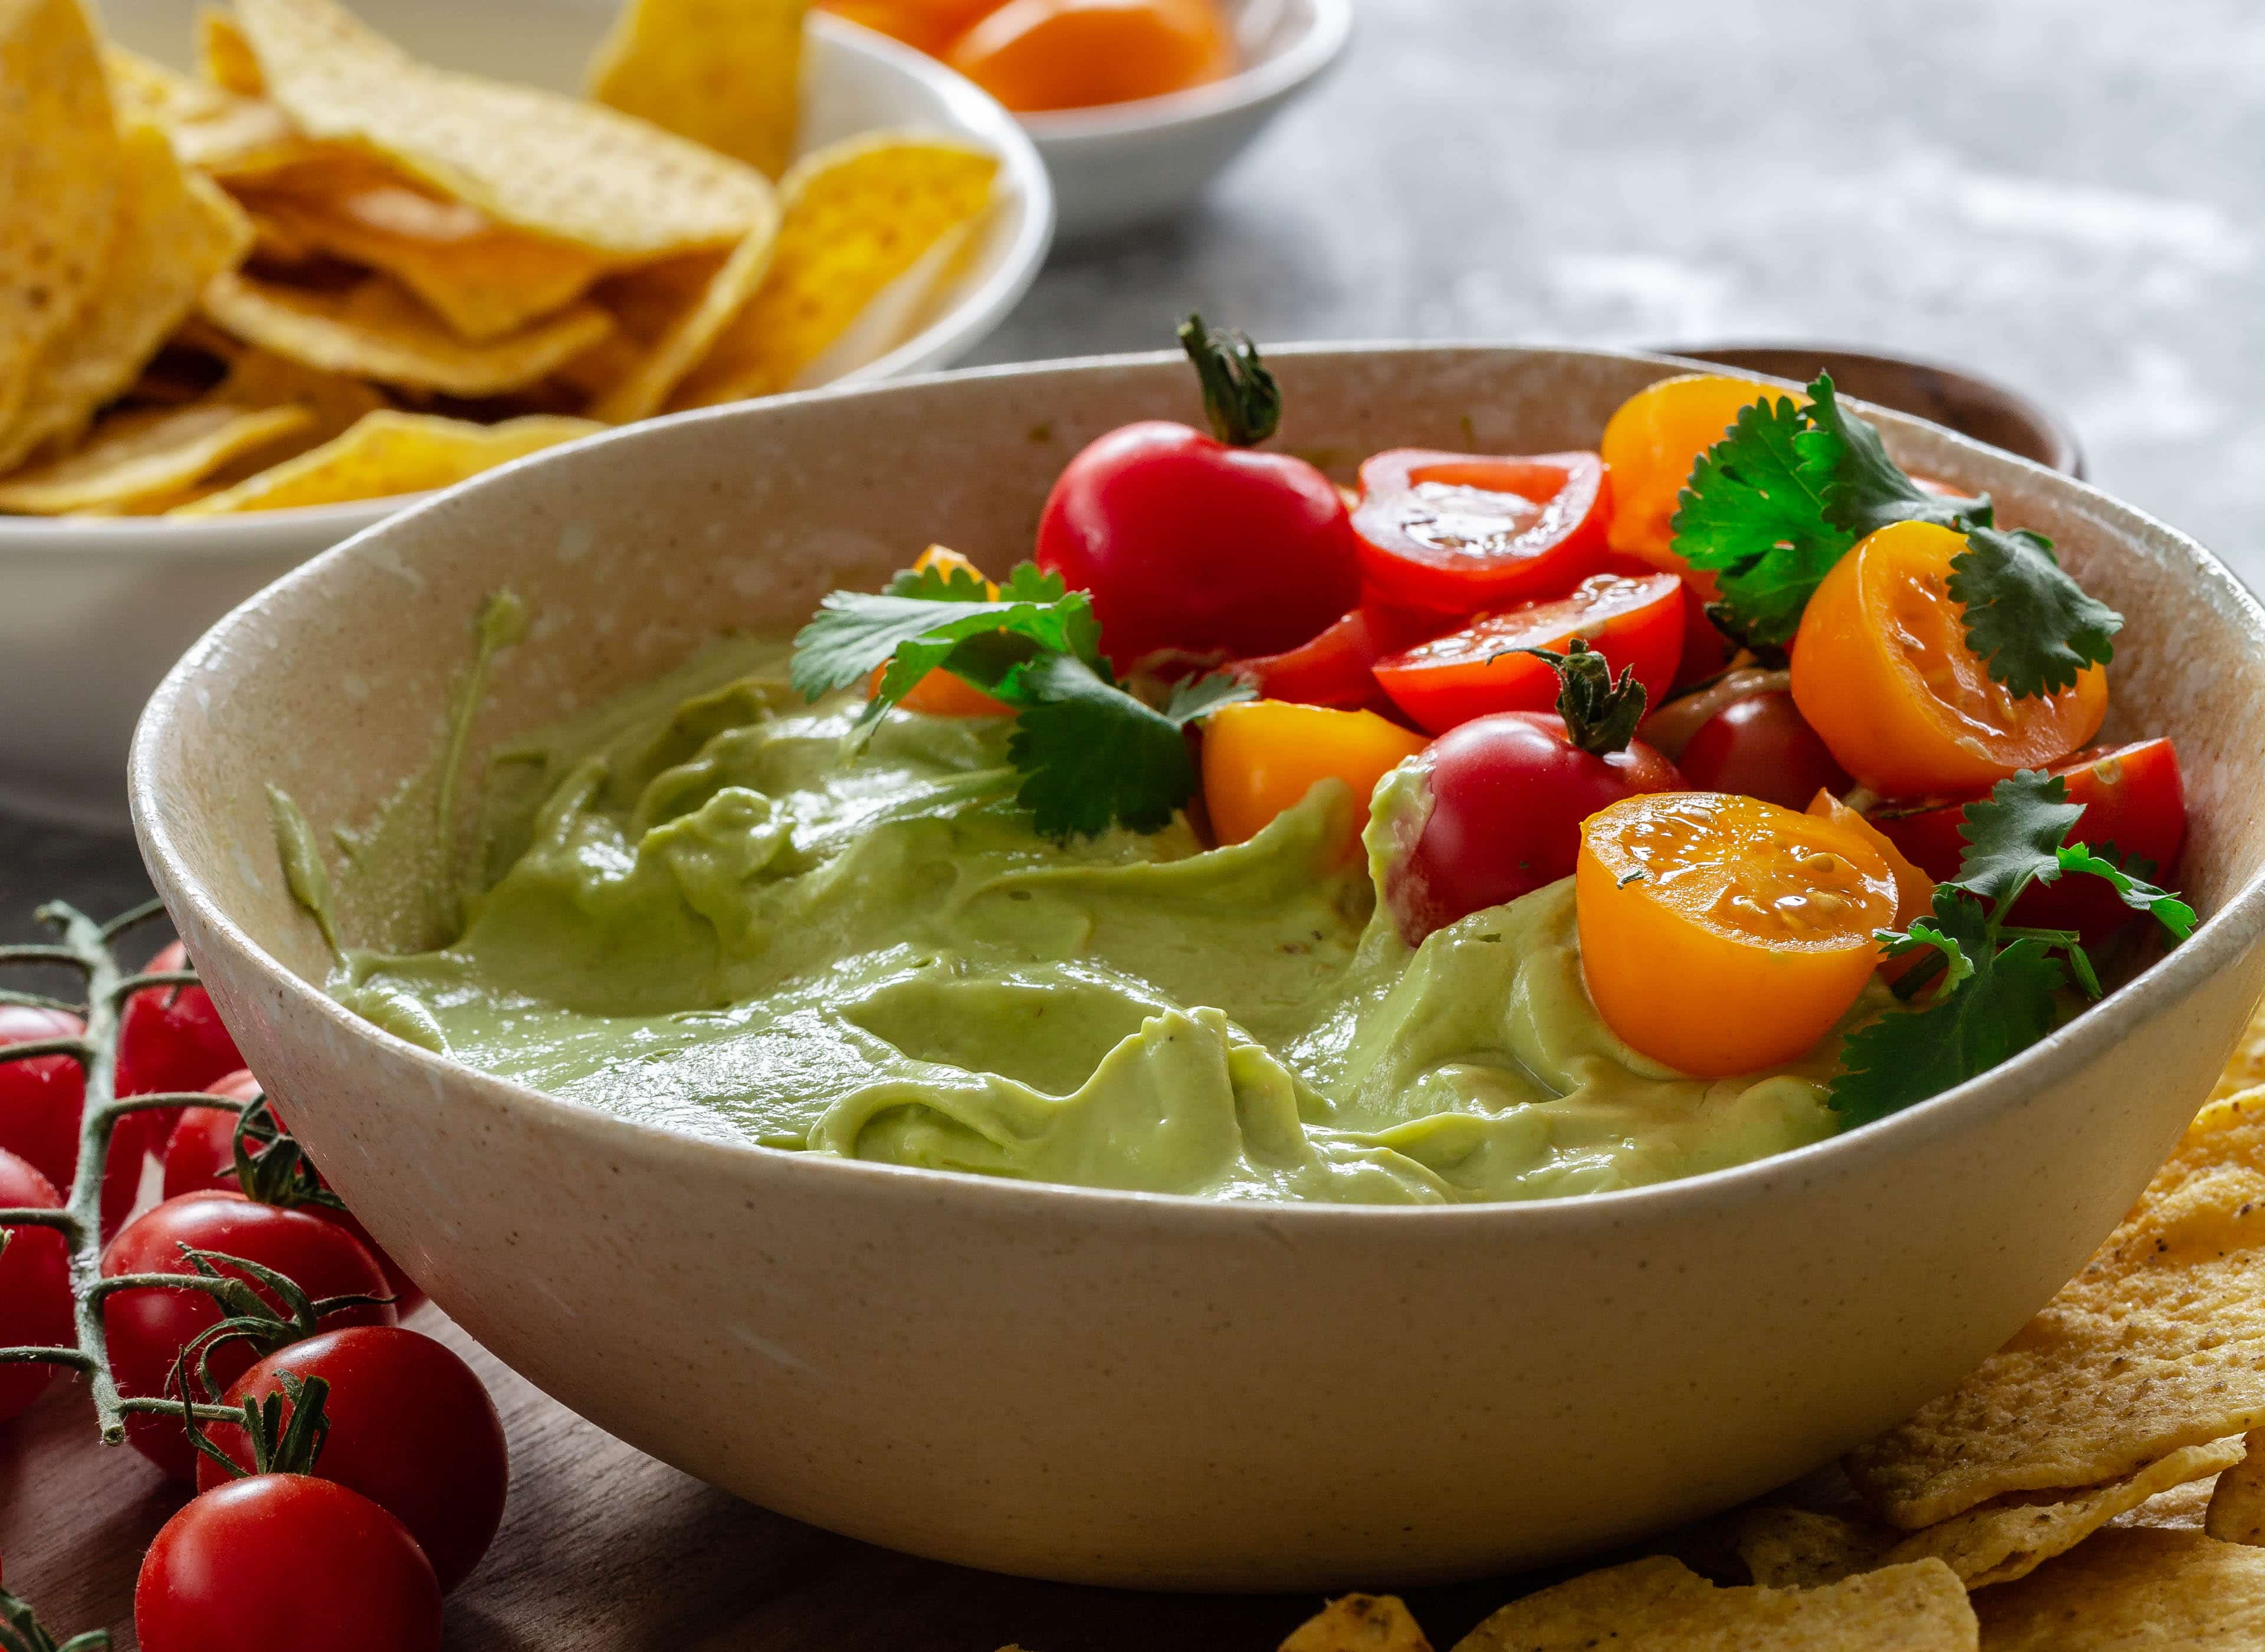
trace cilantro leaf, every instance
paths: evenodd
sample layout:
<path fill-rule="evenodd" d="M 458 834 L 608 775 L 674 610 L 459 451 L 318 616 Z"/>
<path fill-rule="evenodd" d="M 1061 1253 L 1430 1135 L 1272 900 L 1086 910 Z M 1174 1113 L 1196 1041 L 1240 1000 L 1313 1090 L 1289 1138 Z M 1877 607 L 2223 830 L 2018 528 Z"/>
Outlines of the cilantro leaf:
<path fill-rule="evenodd" d="M 1975 966 L 1965 945 L 1957 935 L 1943 928 L 1939 919 L 1925 917 L 1915 919 L 1907 933 L 1881 929 L 1873 935 L 1889 959 L 1931 949 L 1942 954 L 1943 963 L 1938 972 L 1942 977 L 1937 986 L 1937 996 L 1952 991 L 1975 973 Z"/>
<path fill-rule="evenodd" d="M 1935 495 L 1919 487 L 1889 455 L 1875 426 L 1843 411 L 1830 375 L 1821 374 L 1810 386 L 1809 416 L 1820 433 L 1834 444 L 1832 473 L 1821 491 L 1825 519 L 1856 540 L 1898 521 L 1924 520 L 1948 527 L 1960 527 L 1977 511 L 1982 522 L 1990 520 L 1988 498 L 1975 500 Z"/>
<path fill-rule="evenodd" d="M 2041 695 L 2072 688 L 2085 667 L 2113 659 L 2113 637 L 2123 623 L 2122 615 L 2087 593 L 2058 564 L 2049 539 L 2028 530 L 2003 530 L 1984 523 L 1966 528 L 1966 549 L 1952 559 L 1948 592 L 1963 608 L 1967 646 L 1985 660 L 1990 676 L 2021 696 Z"/>
<path fill-rule="evenodd" d="M 2081 843 L 2061 846 L 2057 854 L 2062 870 L 2095 875 L 2110 883 L 2126 906 L 2151 914 L 2173 941 L 2184 941 L 2191 935 L 2196 921 L 2196 910 L 2184 900 L 2123 869 L 2113 857 L 2113 848 L 2098 852 Z"/>
<path fill-rule="evenodd" d="M 1245 680 L 1222 671 L 1177 685 L 1162 713 L 1182 729 L 1226 705 L 1248 702 L 1258 698 L 1257 690 Z"/>
<path fill-rule="evenodd" d="M 1742 407 L 1723 439 L 1697 460 L 1672 520 L 1673 549 L 1693 565 L 1717 572 L 1726 616 L 1742 638 L 1777 647 L 1791 642 L 1806 602 L 1824 577 L 1854 542 L 1856 535 L 1831 520 L 1824 501 L 1842 460 L 1843 440 L 1817 428 L 1809 413 L 1786 396 Z"/>
<path fill-rule="evenodd" d="M 1028 701 L 1010 739 L 1009 757 L 1024 776 L 1016 800 L 1032 812 L 1038 833 L 1057 839 L 1100 833 L 1114 824 L 1143 833 L 1162 829 L 1194 793 L 1198 777 L 1183 732 L 1187 724 L 1224 704 L 1253 696 L 1249 686 L 1220 673 L 1180 688 L 1162 711 L 1114 685 L 1105 663 L 1090 663 L 1072 654 L 1038 655 L 1021 668 L 1012 687 Z"/>
<path fill-rule="evenodd" d="M 1997 783 L 1988 799 L 1969 804 L 1963 812 L 1960 831 L 1968 846 L 1954 884 L 2004 909 L 2032 881 L 2050 882 L 2061 874 L 2059 850 L 2083 812 L 2082 806 L 2068 802 L 2065 780 L 2040 771 L 2025 770 Z"/>

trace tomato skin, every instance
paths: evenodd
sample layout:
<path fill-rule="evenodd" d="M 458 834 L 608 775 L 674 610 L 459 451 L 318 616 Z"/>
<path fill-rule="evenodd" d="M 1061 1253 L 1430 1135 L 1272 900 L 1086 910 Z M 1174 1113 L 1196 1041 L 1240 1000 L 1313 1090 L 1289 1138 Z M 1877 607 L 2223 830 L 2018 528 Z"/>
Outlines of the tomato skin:
<path fill-rule="evenodd" d="M 1789 691 L 1771 689 L 1735 702 L 1699 727 L 1677 759 L 1679 766 L 1693 789 L 1753 797 L 1788 809 L 1803 809 L 1820 790 L 1837 795 L 1848 791 L 1854 784 L 1822 740 L 1802 717 Z"/>
<path fill-rule="evenodd" d="M 1617 673 L 1632 668 L 1650 704 L 1660 703 L 1673 680 L 1683 637 L 1683 586 L 1671 575 L 1652 573 L 1635 579 L 1604 572 L 1590 576 L 1566 596 L 1530 601 L 1496 614 L 1483 615 L 1468 626 L 1378 660 L 1373 669 L 1376 680 L 1410 720 L 1436 734 L 1497 710 L 1545 710 L 1555 702 L 1561 688 L 1555 671 L 1546 660 L 1510 651 L 1540 648 L 1562 652 L 1577 637 L 1589 643 Z"/>
<path fill-rule="evenodd" d="M 1424 738 L 1366 710 L 1343 710 L 1272 700 L 1226 705 L 1205 721 L 1201 768 L 1207 811 L 1220 844 L 1244 842 L 1302 800 L 1313 786 L 1326 778 L 1341 779 L 1353 794 L 1357 812 L 1346 853 L 1353 852 L 1376 785 L 1387 771 L 1424 748 Z"/>
<path fill-rule="evenodd" d="M 1685 615 L 1682 649 L 1672 689 L 1685 689 L 1718 674 L 1727 667 L 1734 653 L 1729 641 L 1707 615 L 1706 608 L 1711 598 L 1686 578 L 1684 586 Z"/>
<path fill-rule="evenodd" d="M 1144 420 L 1105 433 L 1073 457 L 1056 481 L 1041 513 L 1035 557 L 1039 567 L 1089 593 L 1109 656 L 1120 671 L 1164 647 L 1250 658 L 1281 652 L 1307 642 L 1353 608 L 1361 594 L 1354 542 L 1344 499 L 1322 471 L 1292 455 L 1234 448 L 1178 423 Z"/>
<path fill-rule="evenodd" d="M 25 1226 L 5 1229 L 5 1248 L 0 1248 L 0 1346 L 73 1345 L 76 1338 L 63 1235 L 53 1229 Z M 0 1208 L 59 1209 L 64 1200 L 51 1181 L 19 1155 L 0 1149 Z M 43 1364 L 0 1364 L 0 1423 L 23 1413 L 44 1393 L 61 1368 Z"/>
<path fill-rule="evenodd" d="M 0 1064 L 0 1148 L 22 1157 L 58 1189 L 69 1189 L 75 1178 L 84 1095 L 83 1071 L 71 1057 L 60 1054 Z M 149 1115 L 130 1112 L 115 1123 L 100 1201 L 99 1219 L 105 1235 L 113 1233 L 129 1212 L 138 1191 L 147 1139 L 156 1125 Z M 85 1025 L 76 1015 L 39 1008 L 0 1005 L 0 1046 L 81 1036 Z"/>
<path fill-rule="evenodd" d="M 143 1560 L 135 1592 L 135 1626 L 142 1652 L 435 1652 L 441 1647 L 441 1603 L 433 1568 L 401 1522 L 366 1497 L 331 1481 L 295 1474 L 266 1474 L 233 1481 L 194 1498 L 162 1527 Z"/>
<path fill-rule="evenodd" d="M 2140 856 L 2156 865 L 2150 881 L 2174 885 L 2188 826 L 2182 774 L 2172 739 L 2160 738 L 2117 746 L 2087 748 L 2051 766 L 2049 771 L 2065 779 L 2070 801 L 2084 807 L 2068 839 L 2099 849 L 2112 844 L 2121 857 Z M 2065 877 L 2050 884 L 2031 887 L 2014 906 L 2011 921 L 2030 927 L 2075 929 L 2094 942 L 2138 915 L 2099 879 Z M 1883 812 L 1872 823 L 1911 860 L 1940 882 L 1955 877 L 1966 848 L 1960 827 L 1964 807 L 1987 794 L 1980 794 L 1909 811 Z"/>
<path fill-rule="evenodd" d="M 508 1450 L 501 1419 L 478 1376 L 449 1349 L 430 1337 L 400 1328 L 354 1328 L 324 1333 L 266 1357 L 229 1386 L 225 1402 L 230 1406 L 281 1393 L 280 1372 L 322 1378 L 331 1385 L 324 1411 L 331 1426 L 313 1472 L 361 1493 L 402 1522 L 432 1564 L 442 1594 L 448 1594 L 470 1573 L 492 1541 L 503 1513 L 508 1480 Z M 213 1442 L 246 1470 L 253 1466 L 250 1445 L 242 1429 L 215 1424 L 207 1430 Z M 218 1464 L 200 1456 L 196 1483 L 205 1492 L 227 1482 Z"/>
<path fill-rule="evenodd" d="M 1231 662 L 1225 669 L 1250 684 L 1262 699 L 1346 710 L 1395 710 L 1373 674 L 1376 660 L 1434 635 L 1442 626 L 1438 617 L 1366 602 L 1303 644 L 1283 652 Z"/>
<path fill-rule="evenodd" d="M 165 1200 L 134 1220 L 105 1248 L 102 1275 L 191 1273 L 179 1251 L 182 1244 L 244 1258 L 282 1273 L 312 1298 L 388 1295 L 384 1274 L 368 1251 L 346 1229 L 308 1211 L 257 1204 L 237 1192 L 212 1190 Z M 216 1302 L 201 1290 L 149 1287 L 119 1292 L 105 1299 L 104 1312 L 112 1361 L 121 1394 L 143 1397 L 178 1392 L 171 1380 L 176 1356 L 190 1340 L 223 1317 Z M 178 1421 L 157 1415 L 136 1415 L 127 1419 L 129 1442 L 162 1469 L 180 1480 L 193 1477 L 195 1454 Z M 252 1364 L 257 1355 L 245 1343 L 231 1342 L 215 1349 L 209 1364 L 215 1382 L 225 1387 Z M 389 1304 L 343 1309 L 324 1318 L 324 1328 L 394 1324 L 397 1310 Z"/>
<path fill-rule="evenodd" d="M 1687 565 L 1673 551 L 1671 522 L 1694 462 L 1707 449 L 1722 440 L 1741 410 L 1767 397 L 1794 394 L 1753 381 L 1717 374 L 1687 374 L 1656 382 L 1625 401 L 1608 421 L 1600 441 L 1600 454 L 1613 474 L 1613 510 L 1608 535 L 1612 549 L 1666 571 L 1688 574 Z M 1715 594 L 1711 572 L 1693 575 L 1706 600 Z"/>
<path fill-rule="evenodd" d="M 119 1095 L 197 1091 L 245 1066 L 208 993 L 202 986 L 147 988 L 130 998 L 121 1015 L 116 1086 Z M 146 972 L 169 972 L 193 968 L 183 944 L 177 941 L 159 951 L 145 967 Z M 145 1147 L 151 1152 L 161 1150 L 177 1112 L 167 1110 L 151 1114 Z"/>
<path fill-rule="evenodd" d="M 1415 945 L 1434 931 L 1477 911 L 1511 900 L 1572 874 L 1579 851 L 1581 822 L 1599 810 L 1634 794 L 1681 790 L 1683 782 L 1674 765 L 1641 741 L 1600 757 L 1571 745 L 1561 717 L 1542 712 L 1504 712 L 1468 722 L 1434 740 L 1419 761 L 1431 805 L 1412 842 L 1402 844 L 1387 871 L 1386 893 L 1403 939 Z"/>
<path fill-rule="evenodd" d="M 962 33 L 1003 4 L 1003 0 L 820 0 L 820 8 L 898 40 L 931 55 L 941 55 Z"/>
<path fill-rule="evenodd" d="M 1372 455 L 1360 468 L 1361 499 L 1351 518 L 1364 579 L 1385 600 L 1408 608 L 1466 616 L 1492 607 L 1564 591 L 1602 566 L 1611 506 L 1605 466 L 1594 453 L 1569 452 L 1530 456 L 1477 455 L 1417 449 L 1392 449 Z"/>
<path fill-rule="evenodd" d="M 959 37 L 944 55 L 946 62 L 1014 111 L 1029 113 L 1098 106 L 1169 94 L 1217 80 L 1234 71 L 1234 42 L 1214 0 L 1008 0 Z"/>

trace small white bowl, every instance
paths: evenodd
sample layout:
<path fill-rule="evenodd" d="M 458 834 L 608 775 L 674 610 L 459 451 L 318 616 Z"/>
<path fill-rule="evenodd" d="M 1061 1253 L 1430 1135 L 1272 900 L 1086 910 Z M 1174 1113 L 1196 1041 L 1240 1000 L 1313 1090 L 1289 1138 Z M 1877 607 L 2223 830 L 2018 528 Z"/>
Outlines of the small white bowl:
<path fill-rule="evenodd" d="M 1352 30 L 1352 0 L 1225 0 L 1245 68 L 1220 82 L 1165 96 L 1089 109 L 1024 114 L 1020 118 L 1052 177 L 1060 233 L 1064 239 L 1090 237 L 1154 221 L 1183 208 L 1241 153 L 1289 101 L 1311 86 L 1344 51 Z"/>
<path fill-rule="evenodd" d="M 121 833 L 127 826 L 124 761 L 135 717 L 168 666 L 215 620 L 292 567 L 417 499 L 413 496 L 228 518 L 0 519 L 0 808 Z M 992 331 L 1017 303 L 1043 265 L 1052 235 L 1053 200 L 1045 167 L 1016 120 L 981 91 L 920 53 L 829 16 L 812 15 L 805 73 L 804 149 L 874 127 L 908 127 L 951 132 L 987 146 L 1002 158 L 998 201 L 947 304 L 897 308 L 897 319 L 919 331 L 882 338 L 864 360 L 830 351 L 828 382 L 864 382 L 946 366 Z M 459 0 L 349 0 L 363 19 L 428 60 L 499 77 L 572 91 L 615 8 L 609 0 L 535 0 L 463 5 Z M 196 0 L 107 0 L 105 21 L 119 43 L 177 66 L 189 63 Z"/>

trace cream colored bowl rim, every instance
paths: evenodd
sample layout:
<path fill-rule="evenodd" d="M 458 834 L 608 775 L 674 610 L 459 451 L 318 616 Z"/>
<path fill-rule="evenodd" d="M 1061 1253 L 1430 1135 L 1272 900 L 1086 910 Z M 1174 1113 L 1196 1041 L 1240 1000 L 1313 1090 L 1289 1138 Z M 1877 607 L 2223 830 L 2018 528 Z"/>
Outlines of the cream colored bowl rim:
<path fill-rule="evenodd" d="M 271 593 L 324 579 L 329 564 L 414 529 L 432 499 L 397 514 L 303 564 L 222 619 L 169 672 L 139 720 L 129 760 L 129 799 L 141 848 L 161 887 L 278 979 L 303 1008 L 419 1066 L 433 1091 L 468 1085 L 527 1123 L 566 1131 L 598 1153 L 630 1150 L 664 1164 L 714 1166 L 714 1154 L 733 1155 L 747 1177 L 832 1176 L 842 1196 L 962 1204 L 1138 1231 L 1164 1220 L 1224 1230 L 1332 1223 L 1426 1223 L 1431 1230 L 1515 1228 L 1535 1223 L 1606 1237 L 1633 1221 L 1706 1216 L 1768 1197 L 1772 1189 L 1869 1155 L 1889 1175 L 1899 1158 L 1955 1133 L 1991 1110 L 2018 1106 L 2073 1077 L 2121 1039 L 2239 958 L 2265 929 L 2265 869 L 2259 870 L 2183 943 L 2042 1042 L 1986 1073 L 1881 1120 L 1762 1160 L 1656 1184 L 1542 1200 L 1415 1207 L 1209 1199 L 1199 1196 L 1085 1188 L 884 1164 L 691 1137 L 575 1103 L 433 1053 L 368 1022 L 285 967 L 222 912 L 184 862 L 165 804 L 168 731 L 193 675 L 214 656 L 258 657 L 227 646 L 230 632 L 252 622 Z M 751 417 L 792 417 L 792 408 L 848 397 L 880 398 L 936 383 L 1056 377 L 1174 362 L 1177 353 L 1150 351 L 918 375 L 873 385 L 821 388 L 756 404 L 696 410 L 531 455 L 462 484 L 441 499 L 528 467 L 579 464 L 606 442 L 631 440 L 696 440 L 706 426 Z M 2255 652 L 2265 656 L 2265 607 L 2200 542 L 2092 486 L 1907 415 L 1866 406 L 1868 418 L 1931 434 L 1962 452 L 2032 471 L 2040 486 L 2108 510 L 2106 531 L 2155 537 L 2189 559 L 2193 577 L 2214 583 Z M 1630 351 L 1450 341 L 1382 340 L 1270 346 L 1273 358 L 1475 351 L 1511 354 L 1541 353 L 1690 366 L 1679 359 Z"/>

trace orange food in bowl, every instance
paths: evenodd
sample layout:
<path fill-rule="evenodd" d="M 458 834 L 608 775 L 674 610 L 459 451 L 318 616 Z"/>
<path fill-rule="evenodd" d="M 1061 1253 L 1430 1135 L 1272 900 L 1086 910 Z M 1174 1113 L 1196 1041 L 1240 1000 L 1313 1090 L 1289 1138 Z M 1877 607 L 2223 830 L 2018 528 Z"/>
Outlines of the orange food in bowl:
<path fill-rule="evenodd" d="M 1001 5 L 1003 0 L 820 0 L 821 8 L 898 40 L 931 55 L 942 56 L 958 37 Z"/>
<path fill-rule="evenodd" d="M 1122 103 L 1183 91 L 1225 77 L 1236 68 L 1232 36 L 1216 0 L 1010 0 L 972 27 L 945 53 L 945 61 L 1013 111 L 1045 112 Z"/>

